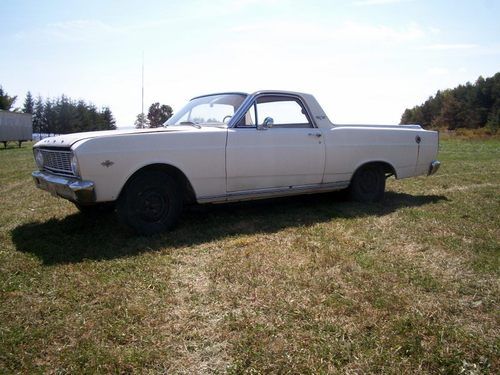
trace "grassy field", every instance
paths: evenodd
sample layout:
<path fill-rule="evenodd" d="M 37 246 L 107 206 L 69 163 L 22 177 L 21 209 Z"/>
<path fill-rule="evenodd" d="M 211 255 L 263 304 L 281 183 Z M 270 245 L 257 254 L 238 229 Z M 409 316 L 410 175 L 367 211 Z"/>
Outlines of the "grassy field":
<path fill-rule="evenodd" d="M 445 140 L 440 148 L 441 169 L 436 176 L 397 181 L 390 178 L 385 202 L 366 206 L 346 201 L 339 193 L 221 206 L 188 208 L 176 230 L 153 238 L 135 237 L 128 229 L 119 225 L 113 215 L 87 220 L 70 203 L 36 190 L 29 176 L 34 166 L 30 145 L 0 151 L 0 373 L 110 373 L 352 373 L 500 373 L 499 257 L 500 251 L 500 141 Z"/>

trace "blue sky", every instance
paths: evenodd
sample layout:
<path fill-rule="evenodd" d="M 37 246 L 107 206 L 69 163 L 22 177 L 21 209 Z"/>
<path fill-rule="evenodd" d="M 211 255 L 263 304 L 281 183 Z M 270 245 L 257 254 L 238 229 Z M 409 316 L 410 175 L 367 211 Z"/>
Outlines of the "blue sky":
<path fill-rule="evenodd" d="M 63 94 L 111 108 L 119 126 L 131 126 L 141 109 L 141 63 L 143 51 L 145 56 L 145 107 L 156 101 L 178 109 L 193 96 L 218 91 L 255 91 L 261 89 L 281 89 L 308 92 L 316 96 L 334 123 L 398 123 L 404 109 L 419 104 L 438 90 L 475 80 L 479 75 L 486 77 L 500 71 L 500 1 L 486 0 L 467 1 L 385 0 L 319 1 L 268 0 L 156 1 L 30 1 L 2 0 L 0 23 L 2 27 L 2 45 L 0 49 L 0 83 L 8 93 L 19 97 L 17 105 L 21 105 L 27 91 L 47 97 Z"/>

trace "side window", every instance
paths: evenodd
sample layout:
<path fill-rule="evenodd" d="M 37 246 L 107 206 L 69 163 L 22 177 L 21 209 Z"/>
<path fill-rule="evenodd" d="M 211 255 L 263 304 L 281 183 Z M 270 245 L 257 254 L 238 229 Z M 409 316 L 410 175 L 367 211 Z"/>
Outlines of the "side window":
<path fill-rule="evenodd" d="M 257 115 L 257 120 L 259 124 L 263 124 L 266 118 L 272 118 L 274 127 L 297 128 L 307 128 L 312 127 L 312 123 L 310 122 L 306 113 L 305 109 L 298 99 L 284 96 L 262 96 L 257 99 L 256 109 Z"/>

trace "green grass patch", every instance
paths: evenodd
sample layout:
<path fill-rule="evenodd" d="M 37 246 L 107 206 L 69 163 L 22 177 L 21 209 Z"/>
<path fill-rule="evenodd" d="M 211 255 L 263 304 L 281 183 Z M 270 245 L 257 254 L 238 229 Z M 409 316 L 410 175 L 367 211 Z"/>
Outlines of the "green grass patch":
<path fill-rule="evenodd" d="M 183 214 L 180 225 L 171 232 L 149 238 L 137 237 L 110 214 L 90 219 L 78 213 L 72 204 L 35 189 L 29 173 L 35 168 L 30 144 L 0 150 L 0 369 L 0 373 L 257 373 L 498 373 L 500 369 L 499 289 L 500 221 L 500 140 L 442 140 L 439 155 L 443 165 L 436 176 L 388 181 L 386 199 L 380 204 L 364 205 L 347 201 L 343 194 L 327 194 L 227 205 L 190 207 Z"/>

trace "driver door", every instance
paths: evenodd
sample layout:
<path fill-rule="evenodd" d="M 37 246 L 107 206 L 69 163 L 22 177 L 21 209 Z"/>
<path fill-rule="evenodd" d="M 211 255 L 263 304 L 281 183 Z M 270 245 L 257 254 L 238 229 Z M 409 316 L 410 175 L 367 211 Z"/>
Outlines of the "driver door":
<path fill-rule="evenodd" d="M 314 126 L 300 98 L 294 96 L 273 94 L 259 96 L 236 127 L 228 129 L 226 155 L 227 192 L 238 192 L 272 188 L 290 188 L 321 183 L 323 178 L 325 159 L 325 147 L 321 130 Z"/>

